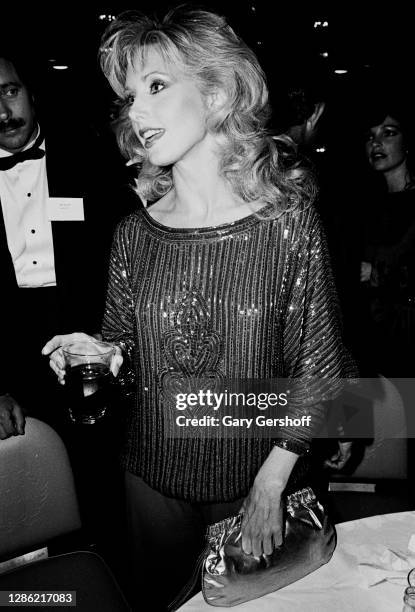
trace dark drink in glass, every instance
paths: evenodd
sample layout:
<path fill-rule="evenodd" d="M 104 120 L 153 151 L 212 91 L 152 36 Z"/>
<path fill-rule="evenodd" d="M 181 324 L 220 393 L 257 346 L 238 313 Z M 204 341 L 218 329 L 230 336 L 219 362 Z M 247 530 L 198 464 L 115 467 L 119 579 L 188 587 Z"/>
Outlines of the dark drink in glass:
<path fill-rule="evenodd" d="M 84 340 L 71 343 L 62 347 L 66 366 L 66 385 L 69 414 L 72 421 L 78 424 L 93 424 L 104 416 L 108 405 L 110 393 L 110 384 L 112 377 L 110 369 L 111 361 L 114 354 L 114 346 L 108 343 Z"/>
<path fill-rule="evenodd" d="M 66 376 L 66 382 L 68 397 L 70 418 L 74 423 L 92 424 L 104 416 L 107 408 L 107 404 L 109 396 L 109 386 L 111 375 L 109 367 L 103 364 L 92 363 L 90 364 L 81 364 L 68 368 Z"/>

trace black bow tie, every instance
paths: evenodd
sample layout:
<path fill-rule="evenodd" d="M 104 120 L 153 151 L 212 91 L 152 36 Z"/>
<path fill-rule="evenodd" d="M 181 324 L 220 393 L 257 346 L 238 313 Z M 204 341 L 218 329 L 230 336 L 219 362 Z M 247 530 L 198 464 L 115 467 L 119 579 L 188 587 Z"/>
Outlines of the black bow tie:
<path fill-rule="evenodd" d="M 40 133 L 34 142 L 33 146 L 23 151 L 21 151 L 13 155 L 5 157 L 0 157 L 0 171 L 4 171 L 8 170 L 12 168 L 17 164 L 22 162 L 26 160 L 40 159 L 45 156 L 45 151 L 39 148 L 42 143 L 44 139 L 42 134 Z"/>

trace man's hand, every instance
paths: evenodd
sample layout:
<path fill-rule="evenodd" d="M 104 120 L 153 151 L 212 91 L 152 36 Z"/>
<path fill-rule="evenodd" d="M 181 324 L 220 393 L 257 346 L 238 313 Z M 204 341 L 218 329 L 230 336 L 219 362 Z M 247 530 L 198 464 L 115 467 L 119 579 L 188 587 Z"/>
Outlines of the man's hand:
<path fill-rule="evenodd" d="M 8 394 L 0 395 L 0 440 L 3 440 L 11 436 L 24 435 L 25 431 L 25 417 L 21 408 L 17 402 Z"/>
<path fill-rule="evenodd" d="M 352 449 L 353 441 L 348 441 L 344 442 L 338 441 L 338 447 L 337 452 L 324 462 L 324 466 L 335 470 L 340 470 L 344 468 L 347 463 L 350 459 L 352 454 Z"/>

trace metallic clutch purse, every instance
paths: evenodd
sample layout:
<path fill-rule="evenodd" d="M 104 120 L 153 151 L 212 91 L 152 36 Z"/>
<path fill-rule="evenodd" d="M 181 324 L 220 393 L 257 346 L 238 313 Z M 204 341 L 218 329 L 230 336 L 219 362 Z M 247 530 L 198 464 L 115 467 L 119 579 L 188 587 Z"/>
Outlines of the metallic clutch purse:
<path fill-rule="evenodd" d="M 207 552 L 203 557 L 202 578 L 202 589 L 204 598 L 207 603 L 214 606 L 230 607 L 262 596 L 282 588 L 302 578 L 330 560 L 336 545 L 336 533 L 325 512 L 311 488 L 305 488 L 288 496 L 286 502 L 285 530 L 283 544 L 274 550 L 272 555 L 263 555 L 259 558 L 244 553 L 241 546 L 241 531 L 242 515 L 233 516 L 208 527 L 207 536 Z"/>

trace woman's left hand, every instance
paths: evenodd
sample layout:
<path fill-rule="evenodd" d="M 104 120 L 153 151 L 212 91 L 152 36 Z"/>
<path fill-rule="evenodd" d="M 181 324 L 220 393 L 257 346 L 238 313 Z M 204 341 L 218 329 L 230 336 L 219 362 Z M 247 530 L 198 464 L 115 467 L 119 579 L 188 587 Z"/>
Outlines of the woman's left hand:
<path fill-rule="evenodd" d="M 279 546 L 282 542 L 282 517 L 281 490 L 266 477 L 259 472 L 250 492 L 245 500 L 241 510 L 244 514 L 242 524 L 242 548 L 246 554 L 251 554 L 258 557 L 264 554 L 272 554 L 274 547 Z"/>
<path fill-rule="evenodd" d="M 242 547 L 245 553 L 252 554 L 257 557 L 263 554 L 272 554 L 274 548 L 282 544 L 283 538 L 283 527 L 282 494 L 298 456 L 282 448 L 275 446 L 258 472 L 253 485 L 241 508 L 244 515 L 242 523 Z"/>

